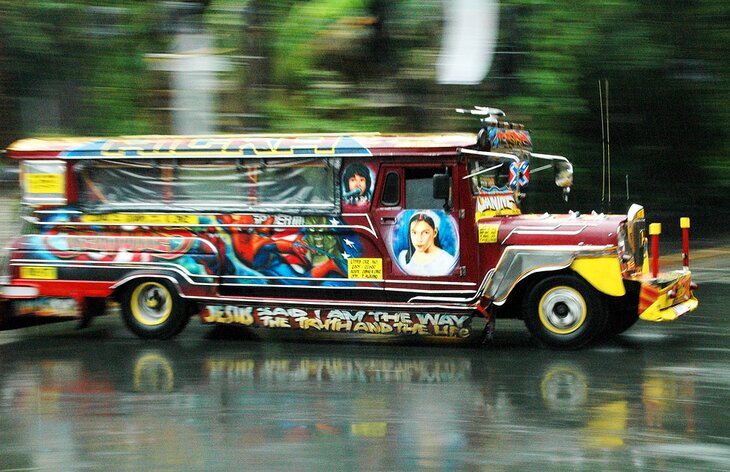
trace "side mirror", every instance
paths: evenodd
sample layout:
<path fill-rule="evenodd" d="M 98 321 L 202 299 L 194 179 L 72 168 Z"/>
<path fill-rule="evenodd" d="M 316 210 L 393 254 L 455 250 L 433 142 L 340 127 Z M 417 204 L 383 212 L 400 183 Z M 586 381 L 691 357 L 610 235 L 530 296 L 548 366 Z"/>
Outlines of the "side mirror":
<path fill-rule="evenodd" d="M 555 176 L 555 182 L 556 186 L 560 187 L 565 189 L 571 187 L 573 183 L 573 168 L 572 164 L 568 161 L 558 160 L 553 161 L 553 165 Z"/>
<path fill-rule="evenodd" d="M 433 177 L 433 198 L 439 200 L 444 200 L 449 201 L 451 196 L 450 187 L 450 178 L 448 174 L 435 174 Z"/>

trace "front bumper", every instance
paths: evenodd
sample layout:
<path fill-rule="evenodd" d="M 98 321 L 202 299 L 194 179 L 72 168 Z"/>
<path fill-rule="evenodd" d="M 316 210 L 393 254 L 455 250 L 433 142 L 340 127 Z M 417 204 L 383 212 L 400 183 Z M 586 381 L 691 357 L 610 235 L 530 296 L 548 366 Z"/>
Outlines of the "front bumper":
<path fill-rule="evenodd" d="M 656 278 L 644 279 L 640 280 L 641 284 L 639 303 L 639 315 L 641 319 L 654 322 L 672 321 L 696 309 L 698 305 L 698 301 L 692 293 L 692 289 L 697 287 L 692 283 L 691 273 L 688 269 L 661 274 Z"/>

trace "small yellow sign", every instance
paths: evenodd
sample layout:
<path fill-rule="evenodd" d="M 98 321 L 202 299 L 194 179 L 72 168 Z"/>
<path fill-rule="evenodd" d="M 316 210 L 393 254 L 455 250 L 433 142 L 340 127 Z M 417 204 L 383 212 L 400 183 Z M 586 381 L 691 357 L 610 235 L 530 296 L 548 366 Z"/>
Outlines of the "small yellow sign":
<path fill-rule="evenodd" d="M 498 237 L 500 225 L 498 224 L 482 224 L 478 225 L 478 243 L 495 243 L 498 241 Z"/>
<path fill-rule="evenodd" d="M 359 422 L 351 424 L 351 429 L 353 436 L 360 437 L 370 437 L 374 438 L 379 437 L 384 437 L 387 435 L 388 425 L 386 422 Z"/>
<path fill-rule="evenodd" d="M 39 173 L 27 173 L 25 175 L 28 193 L 33 194 L 64 194 L 64 176 L 61 174 Z"/>
<path fill-rule="evenodd" d="M 198 224 L 199 220 L 197 215 L 172 214 L 142 214 L 131 213 L 127 214 L 86 214 L 81 216 L 81 221 L 86 223 L 101 224 L 124 225 L 184 225 L 193 226 Z"/>
<path fill-rule="evenodd" d="M 56 267 L 40 266 L 21 266 L 20 269 L 20 279 L 25 279 L 54 280 L 58 278 L 57 269 Z"/>
<path fill-rule="evenodd" d="M 380 280 L 383 278 L 382 273 L 382 258 L 350 258 L 348 261 L 348 279 L 357 279 Z"/>

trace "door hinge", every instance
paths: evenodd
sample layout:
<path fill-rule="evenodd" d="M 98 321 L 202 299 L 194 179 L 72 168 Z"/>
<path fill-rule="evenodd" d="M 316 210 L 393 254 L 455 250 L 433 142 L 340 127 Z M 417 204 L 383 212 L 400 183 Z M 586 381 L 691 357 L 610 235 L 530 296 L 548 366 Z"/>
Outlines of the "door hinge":
<path fill-rule="evenodd" d="M 466 266 L 460 266 L 459 269 L 459 275 L 462 277 L 466 276 L 467 270 Z"/>
<path fill-rule="evenodd" d="M 459 219 L 464 219 L 465 217 L 465 209 L 460 209 L 458 215 L 459 215 Z"/>

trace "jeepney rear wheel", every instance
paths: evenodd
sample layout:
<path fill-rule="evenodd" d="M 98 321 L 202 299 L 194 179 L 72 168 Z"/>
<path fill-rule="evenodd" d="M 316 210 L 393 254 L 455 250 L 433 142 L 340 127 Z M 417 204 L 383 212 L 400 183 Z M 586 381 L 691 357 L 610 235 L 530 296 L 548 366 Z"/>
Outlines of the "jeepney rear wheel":
<path fill-rule="evenodd" d="M 121 296 L 121 312 L 124 322 L 131 331 L 140 337 L 151 339 L 167 339 L 176 335 L 186 326 L 190 319 L 190 312 L 172 284 L 163 280 L 146 280 L 129 285 Z"/>
<path fill-rule="evenodd" d="M 540 279 L 529 288 L 523 303 L 524 322 L 532 335 L 547 346 L 558 349 L 577 349 L 593 341 L 605 330 L 607 323 L 606 309 L 603 299 L 597 291 L 587 283 L 576 276 L 560 274 Z"/>

